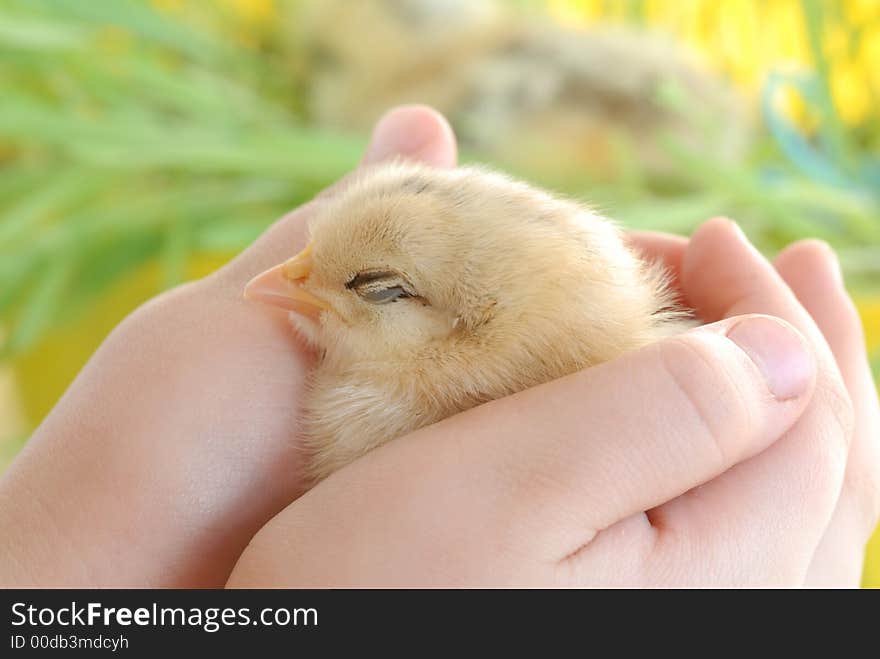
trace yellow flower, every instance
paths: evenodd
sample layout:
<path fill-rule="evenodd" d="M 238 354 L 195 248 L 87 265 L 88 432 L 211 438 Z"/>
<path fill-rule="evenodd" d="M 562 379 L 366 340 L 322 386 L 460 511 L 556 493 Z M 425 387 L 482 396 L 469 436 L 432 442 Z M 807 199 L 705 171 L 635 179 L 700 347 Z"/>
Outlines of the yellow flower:
<path fill-rule="evenodd" d="M 862 25 L 874 19 L 880 17 L 880 4 L 875 0 L 848 0 L 845 6 L 846 10 L 846 14 L 850 22 L 855 25 Z"/>
<path fill-rule="evenodd" d="M 880 525 L 874 533 L 872 538 L 867 546 L 865 566 L 862 582 L 862 586 L 866 588 L 880 588 Z"/>
<path fill-rule="evenodd" d="M 859 56 L 861 67 L 867 72 L 876 95 L 880 96 L 880 20 L 863 33 L 861 40 Z"/>
<path fill-rule="evenodd" d="M 719 27 L 720 43 L 729 70 L 734 80 L 746 87 L 752 86 L 763 64 L 758 59 L 758 51 L 757 47 L 759 26 L 758 18 L 753 4 L 736 0 L 728 0 L 720 6 L 717 21 Z"/>
<path fill-rule="evenodd" d="M 870 300 L 857 300 L 857 305 L 863 325 L 869 352 L 873 352 L 880 349 L 880 299 L 875 298 Z"/>
<path fill-rule="evenodd" d="M 719 32 L 718 6 L 713 3 L 697 2 L 691 1 L 681 5 L 677 19 L 679 26 L 678 30 L 687 42 L 694 45 L 708 57 L 715 65 L 727 66 L 724 48 L 719 48 Z"/>
<path fill-rule="evenodd" d="M 838 60 L 831 65 L 830 83 L 833 100 L 837 111 L 843 121 L 851 125 L 859 124 L 865 120 L 871 112 L 872 106 L 871 96 L 864 70 L 855 62 L 848 60 Z"/>
<path fill-rule="evenodd" d="M 818 128 L 819 122 L 817 114 L 813 112 L 804 100 L 802 94 L 792 86 L 785 86 L 780 89 L 773 100 L 775 110 L 805 133 L 811 134 Z"/>
<path fill-rule="evenodd" d="M 833 24 L 826 28 L 823 38 L 823 46 L 826 56 L 832 59 L 844 57 L 848 55 L 848 47 L 850 42 L 849 31 L 843 25 L 837 24 Z"/>
<path fill-rule="evenodd" d="M 791 0 L 775 2 L 767 6 L 766 13 L 762 20 L 765 30 L 762 41 L 762 62 L 766 68 L 773 68 L 779 64 L 792 64 L 805 65 L 810 61 L 808 44 L 804 19 L 799 3 Z"/>
<path fill-rule="evenodd" d="M 227 4 L 240 16 L 245 20 L 254 24 L 265 24 L 276 17 L 276 8 L 274 0 L 227 0 Z"/>

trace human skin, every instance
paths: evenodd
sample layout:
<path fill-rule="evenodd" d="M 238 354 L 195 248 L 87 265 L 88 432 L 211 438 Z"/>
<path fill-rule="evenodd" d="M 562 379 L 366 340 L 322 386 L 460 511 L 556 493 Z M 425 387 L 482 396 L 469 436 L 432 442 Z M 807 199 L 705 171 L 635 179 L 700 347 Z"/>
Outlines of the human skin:
<path fill-rule="evenodd" d="M 670 584 L 681 585 L 856 584 L 865 540 L 877 512 L 877 406 L 852 305 L 836 278 L 833 254 L 817 243 L 794 245 L 776 263 L 784 280 L 724 221 L 711 222 L 688 241 L 657 235 L 634 234 L 634 244 L 671 265 L 686 298 L 712 326 L 672 342 L 549 385 L 552 398 L 531 392 L 481 407 L 395 442 L 342 470 L 301 498 L 302 454 L 297 450 L 297 404 L 312 357 L 294 338 L 285 314 L 241 299 L 248 279 L 304 246 L 305 222 L 322 196 L 281 219 L 233 262 L 213 275 L 159 297 L 127 318 L 101 346 L 0 482 L 0 584 L 29 586 L 222 586 L 233 570 L 232 585 L 351 584 Z M 455 143 L 447 124 L 428 108 L 410 107 L 390 112 L 377 127 L 364 164 L 399 155 L 443 167 L 455 166 Z M 726 334 L 744 341 L 756 356 L 775 338 L 794 347 L 775 384 L 789 388 L 783 402 L 770 395 L 759 369 Z M 597 422 L 596 410 L 617 406 L 628 430 L 605 426 L 615 442 L 596 443 L 592 455 L 583 429 Z M 708 404 L 695 397 L 722 387 L 742 393 L 743 405 Z M 729 319 L 744 313 L 776 314 L 792 326 L 768 319 Z M 677 358 L 695 359 L 708 362 L 670 374 Z M 341 520 L 361 521 L 340 538 Z M 637 391 L 626 386 L 632 372 L 640 372 Z M 604 378 L 605 388 L 590 389 L 593 378 Z M 482 481 L 491 490 L 467 489 Z"/>
<path fill-rule="evenodd" d="M 701 226 L 681 253 L 678 282 L 687 300 L 710 325 L 450 419 L 381 448 L 323 482 L 276 517 L 257 534 L 232 575 L 229 585 L 258 586 L 502 585 L 605 586 L 798 586 L 812 583 L 850 585 L 857 583 L 861 554 L 876 513 L 862 517 L 847 538 L 857 549 L 834 538 L 832 552 L 824 549 L 844 499 L 840 497 L 854 426 L 854 412 L 831 351 L 817 326 L 781 278 L 729 220 L 718 219 Z M 772 314 L 798 328 L 815 362 L 815 370 L 798 354 L 798 339 L 777 320 L 745 314 Z M 438 530 L 437 518 L 455 522 Z"/>

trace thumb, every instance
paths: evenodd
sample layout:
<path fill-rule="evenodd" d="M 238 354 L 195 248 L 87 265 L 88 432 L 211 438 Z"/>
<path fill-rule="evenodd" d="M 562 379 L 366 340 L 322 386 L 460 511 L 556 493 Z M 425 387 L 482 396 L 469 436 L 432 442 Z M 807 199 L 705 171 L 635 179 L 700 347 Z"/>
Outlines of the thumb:
<path fill-rule="evenodd" d="M 631 515 L 654 508 L 710 480 L 736 464 L 764 450 L 791 427 L 807 406 L 815 384 L 815 363 L 804 339 L 792 326 L 772 316 L 740 316 L 704 326 L 555 381 L 485 405 L 429 427 L 387 447 L 405 461 L 414 459 L 413 452 L 434 465 L 454 465 L 443 473 L 446 491 L 463 493 L 476 519 L 506 520 L 520 528 L 500 530 L 531 543 L 540 551 L 556 551 L 560 558 L 590 541 L 595 533 Z"/>

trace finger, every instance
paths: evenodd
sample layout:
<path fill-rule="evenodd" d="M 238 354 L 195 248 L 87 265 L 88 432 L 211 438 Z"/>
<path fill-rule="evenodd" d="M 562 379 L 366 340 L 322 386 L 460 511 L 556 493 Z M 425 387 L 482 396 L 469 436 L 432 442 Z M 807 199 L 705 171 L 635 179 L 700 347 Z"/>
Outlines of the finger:
<path fill-rule="evenodd" d="M 438 167 L 455 167 L 457 154 L 455 137 L 446 119 L 433 109 L 418 104 L 393 108 L 381 118 L 374 129 L 360 167 L 371 166 L 382 161 L 399 157 L 421 162 Z M 345 187 L 359 173 L 355 171 L 320 194 L 312 201 L 284 216 L 274 224 L 252 245 L 222 270 L 221 277 L 230 282 L 235 294 L 239 296 L 245 283 L 261 272 L 282 262 L 302 249 L 306 243 L 307 221 L 318 205 Z"/>
<path fill-rule="evenodd" d="M 680 281 L 683 259 L 688 243 L 688 239 L 681 236 L 666 233 L 650 231 L 630 231 L 625 233 L 626 242 L 643 259 L 663 264 L 670 276 L 670 285 L 678 294 L 680 303 L 687 307 L 691 305 L 681 289 Z"/>
<path fill-rule="evenodd" d="M 861 324 L 856 310 L 843 285 L 839 262 L 830 247 L 821 241 L 805 240 L 788 247 L 775 260 L 776 268 L 813 318 L 829 344 L 852 400 L 855 414 L 854 432 L 842 491 L 834 515 L 811 565 L 808 584 L 816 586 L 858 585 L 865 544 L 880 515 L 880 430 L 876 389 L 870 372 Z"/>
<path fill-rule="evenodd" d="M 479 407 L 380 448 L 343 470 L 350 484 L 359 470 L 382 470 L 370 479 L 401 490 L 398 498 L 409 503 L 422 492 L 445 492 L 450 509 L 468 511 L 476 534 L 483 538 L 487 529 L 549 559 L 560 559 L 590 540 L 594 533 L 637 511 L 648 509 L 712 478 L 744 458 L 760 452 L 791 425 L 805 407 L 813 382 L 813 362 L 800 336 L 788 326 L 775 319 L 758 317 L 736 319 L 697 329 L 607 363 Z"/>
<path fill-rule="evenodd" d="M 677 279 L 680 274 L 684 256 L 688 243 L 688 238 L 672 234 L 650 231 L 627 231 L 624 236 L 630 247 L 636 250 L 639 255 L 644 258 L 661 261 Z"/>
<path fill-rule="evenodd" d="M 690 239 L 682 265 L 682 282 L 693 302 L 695 309 L 703 320 L 711 322 L 743 313 L 753 313 L 756 302 L 791 317 L 790 321 L 830 359 L 830 352 L 816 325 L 772 266 L 748 240 L 738 225 L 726 218 L 715 218 L 703 224 Z"/>
<path fill-rule="evenodd" d="M 398 157 L 403 157 L 436 167 L 449 168 L 456 166 L 457 156 L 456 142 L 452 129 L 444 117 L 434 109 L 423 105 L 407 105 L 392 109 L 379 120 L 374 129 L 370 143 L 363 159 L 363 164 L 369 165 Z"/>
<path fill-rule="evenodd" d="M 697 312 L 705 319 L 723 318 L 745 313 L 767 313 L 786 320 L 799 329 L 811 345 L 818 361 L 818 379 L 812 403 L 788 434 L 761 455 L 734 468 L 703 487 L 652 512 L 652 520 L 662 533 L 657 556 L 677 556 L 682 551 L 698 551 L 709 556 L 748 537 L 761 537 L 767 559 L 785 582 L 805 573 L 811 553 L 792 563 L 790 551 L 783 551 L 782 545 L 799 539 L 799 546 L 816 547 L 831 517 L 843 477 L 852 422 L 852 409 L 827 345 L 815 324 L 771 265 L 755 249 L 736 226 L 728 220 L 718 219 L 705 223 L 691 238 L 683 268 L 683 285 Z M 785 562 L 773 563 L 773 557 L 790 557 Z M 684 547 L 680 544 L 693 542 L 695 546 Z M 748 571 L 747 560 L 740 565 Z"/>

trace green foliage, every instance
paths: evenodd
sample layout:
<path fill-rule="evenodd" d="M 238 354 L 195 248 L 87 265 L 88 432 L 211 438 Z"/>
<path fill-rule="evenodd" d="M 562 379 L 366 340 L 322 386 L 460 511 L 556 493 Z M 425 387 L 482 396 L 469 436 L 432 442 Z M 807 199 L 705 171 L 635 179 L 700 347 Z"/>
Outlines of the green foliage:
<path fill-rule="evenodd" d="M 363 139 L 323 133 L 310 127 L 280 99 L 264 92 L 261 81 L 272 78 L 271 63 L 244 48 L 230 46 L 207 29 L 200 31 L 170 19 L 144 3 L 125 0 L 70 2 L 4 0 L 0 6 L 0 79 L 4 80 L 0 116 L 0 324 L 9 328 L 4 347 L 6 355 L 31 347 L 60 317 L 71 318 L 117 278 L 149 260 L 160 258 L 166 285 L 179 284 L 191 253 L 237 251 L 254 239 L 269 222 L 348 170 L 358 159 Z"/>
<path fill-rule="evenodd" d="M 303 111 L 303 81 L 288 76 L 295 47 L 255 49 L 236 44 L 211 21 L 193 21 L 155 10 L 150 3 L 133 0 L 0 0 L 0 325 L 7 329 L 2 355 L 9 356 L 34 345 L 49 328 L 83 310 L 113 281 L 149 261 L 159 261 L 167 287 L 180 283 L 192 254 L 232 254 L 249 244 L 271 221 L 350 169 L 358 160 L 365 137 L 325 132 L 312 126 Z M 802 235 L 819 236 L 840 249 L 853 286 L 876 286 L 880 278 L 880 185 L 872 187 L 878 168 L 859 145 L 843 135 L 821 76 L 815 87 L 823 121 L 817 145 L 807 143 L 764 104 L 771 132 L 760 139 L 746 163 L 736 167 L 723 166 L 669 144 L 680 173 L 673 182 L 650 181 L 635 167 L 610 184 L 581 179 L 564 183 L 563 191 L 586 197 L 629 226 L 687 232 L 708 215 L 728 214 L 740 220 L 748 232 L 769 252 Z M 818 176 L 803 152 L 841 174 L 841 179 Z"/>

